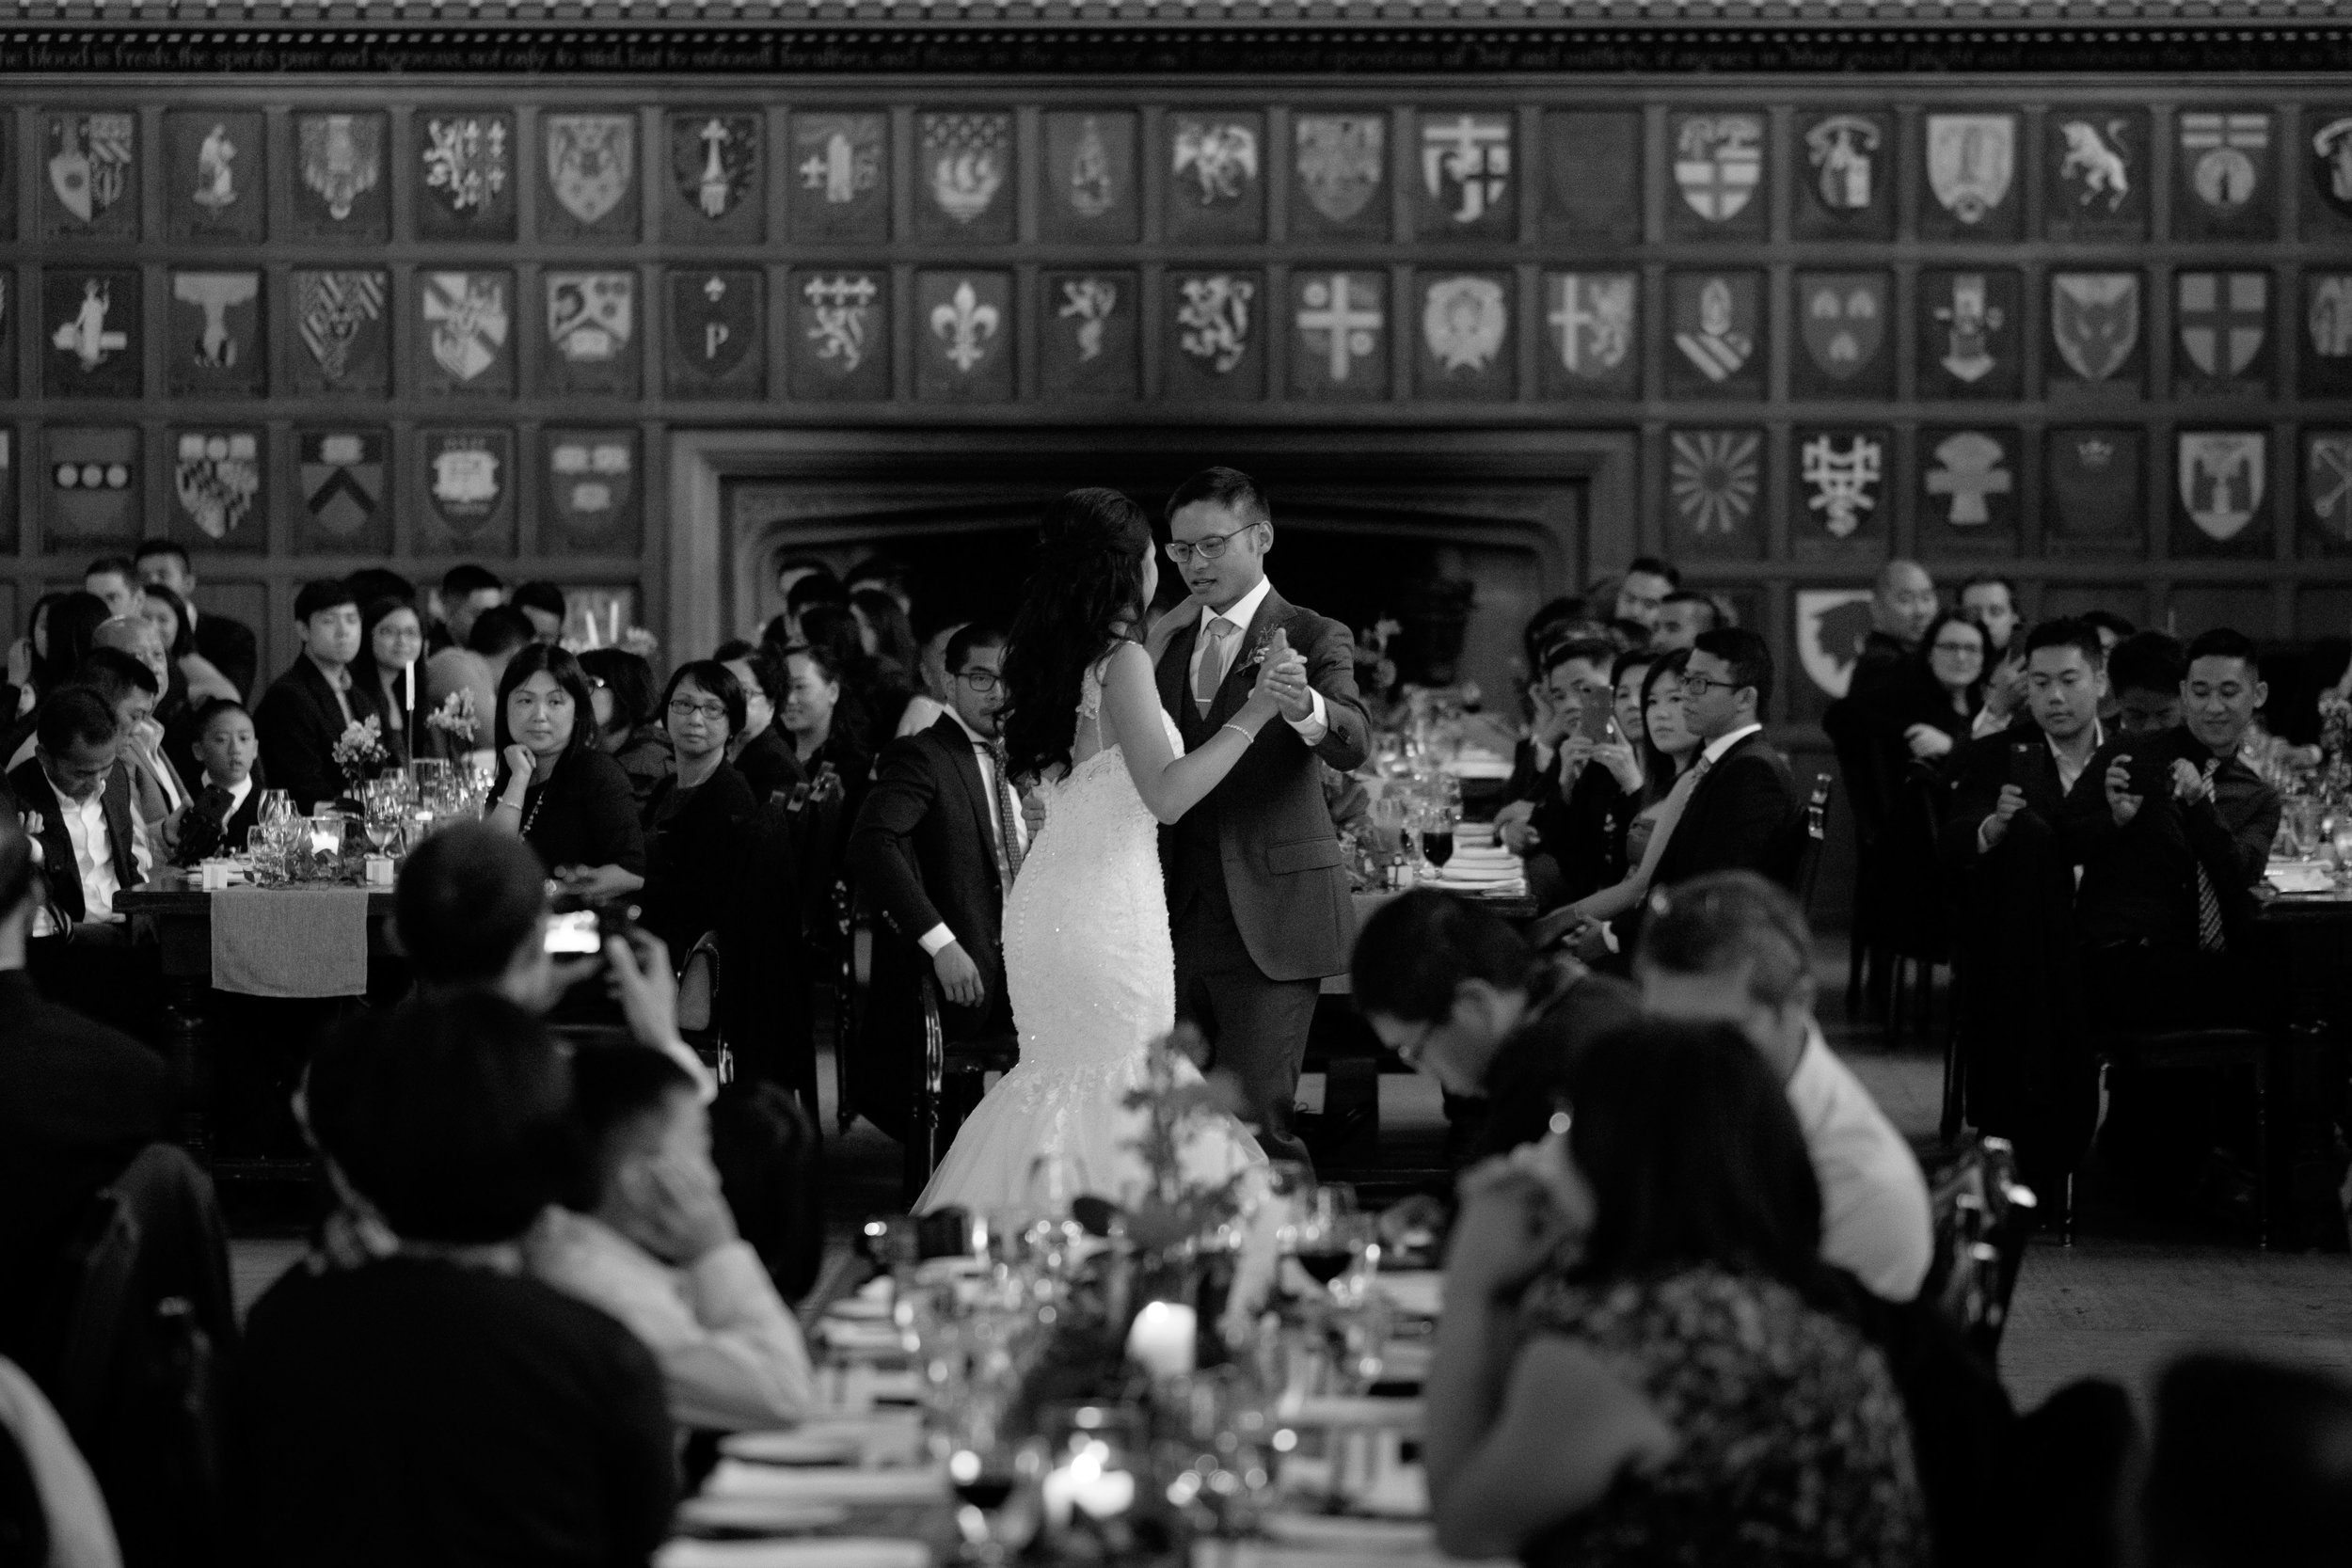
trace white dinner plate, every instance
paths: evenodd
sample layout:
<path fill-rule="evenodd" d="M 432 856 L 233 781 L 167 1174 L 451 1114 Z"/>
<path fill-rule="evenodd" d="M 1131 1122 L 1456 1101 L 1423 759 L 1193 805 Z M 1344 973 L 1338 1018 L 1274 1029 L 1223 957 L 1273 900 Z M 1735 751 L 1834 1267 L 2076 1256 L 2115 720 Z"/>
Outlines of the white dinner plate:
<path fill-rule="evenodd" d="M 1428 1522 L 1325 1515 L 1275 1513 L 1264 1516 L 1261 1523 L 1267 1536 L 1286 1545 L 1376 1554 L 1420 1552 L 1434 1543 L 1434 1528 Z"/>
<path fill-rule="evenodd" d="M 1300 1400 L 1295 1409 L 1277 1412 L 1280 1423 L 1295 1427 L 1391 1430 L 1407 1433 L 1420 1431 L 1424 1419 L 1424 1404 L 1421 1399 L 1331 1396 L 1312 1396 Z"/>
<path fill-rule="evenodd" d="M 721 1452 L 730 1457 L 758 1464 L 798 1466 L 856 1465 L 864 1459 L 865 1444 L 855 1433 L 790 1430 L 733 1433 L 720 1440 Z"/>
<path fill-rule="evenodd" d="M 655 1556 L 653 1568 L 930 1568 L 931 1554 L 922 1542 L 876 1538 L 832 1538 L 812 1540 L 752 1541 L 677 1540 L 665 1544 Z"/>
<path fill-rule="evenodd" d="M 943 1501 L 950 1495 L 945 1468 L 929 1466 L 896 1469 L 861 1469 L 771 1466 L 723 1459 L 706 1484 L 705 1492 L 711 1496 L 744 1497 L 872 1507 L 914 1505 Z"/>
<path fill-rule="evenodd" d="M 803 1502 L 755 1497 L 702 1497 L 688 1498 L 678 1507 L 679 1523 L 700 1528 L 795 1533 L 834 1528 L 848 1521 L 849 1510 L 836 1504 Z"/>
<path fill-rule="evenodd" d="M 1400 1310 L 1419 1317 L 1435 1318 L 1441 1314 L 1444 1275 L 1438 1271 L 1384 1271 L 1375 1277 L 1376 1288 Z"/>

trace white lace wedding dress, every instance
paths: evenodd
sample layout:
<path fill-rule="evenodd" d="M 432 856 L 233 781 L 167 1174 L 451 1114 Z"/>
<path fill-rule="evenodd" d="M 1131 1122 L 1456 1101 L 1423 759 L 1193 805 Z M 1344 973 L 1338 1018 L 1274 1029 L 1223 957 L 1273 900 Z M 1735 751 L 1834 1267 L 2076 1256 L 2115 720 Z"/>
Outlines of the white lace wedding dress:
<path fill-rule="evenodd" d="M 1005 963 L 1021 1057 L 970 1116 L 915 1206 L 918 1212 L 953 1205 L 978 1212 L 1025 1205 L 1032 1164 L 1042 1155 L 1067 1160 L 1076 1191 L 1117 1199 L 1141 1182 L 1141 1164 L 1131 1148 L 1140 1117 L 1123 1100 L 1145 1081 L 1147 1046 L 1171 1030 L 1175 1016 L 1174 955 L 1158 848 L 1158 824 L 1137 792 L 1118 746 L 1102 747 L 1100 671 L 1090 668 L 1083 677 L 1078 729 L 1100 748 L 1044 789 L 1047 816 L 1019 870 L 1004 913 Z M 1186 1167 L 1212 1181 L 1266 1158 L 1240 1122 L 1221 1117 L 1191 1140 Z M 1184 744 L 1164 711 L 1159 716 L 1179 755 Z"/>

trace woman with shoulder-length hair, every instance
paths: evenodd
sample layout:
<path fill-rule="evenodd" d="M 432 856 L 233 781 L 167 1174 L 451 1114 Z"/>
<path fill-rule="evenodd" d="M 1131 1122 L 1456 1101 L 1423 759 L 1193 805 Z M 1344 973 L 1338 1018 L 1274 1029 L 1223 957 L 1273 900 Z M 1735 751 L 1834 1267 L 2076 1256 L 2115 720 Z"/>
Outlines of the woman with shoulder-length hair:
<path fill-rule="evenodd" d="M 1428 1390 L 1426 1459 L 1439 1544 L 1449 1555 L 1552 1564 L 1837 1564 L 1859 1568 L 1911 1568 L 1928 1557 L 1927 1520 L 1901 1397 L 1881 1354 L 1836 1311 L 1842 1287 L 1819 1260 L 1822 1199 L 1804 1134 L 1778 1079 L 1748 1038 L 1730 1025 L 1656 1022 L 1601 1037 L 1572 1057 L 1548 1138 L 1470 1173 L 1449 1258 L 1443 1315 Z"/>
<path fill-rule="evenodd" d="M 646 863 L 643 832 L 628 775 L 597 744 L 592 693 L 575 656 L 554 644 L 532 643 L 516 652 L 500 679 L 496 703 L 495 741 L 501 755 L 488 821 L 529 841 L 553 875 L 581 895 L 601 898 L 632 893 L 643 885 Z"/>
<path fill-rule="evenodd" d="M 1149 1047 L 1174 1028 L 1176 1007 L 1173 948 L 1158 849 L 1158 827 L 1178 820 L 1224 779 L 1277 711 L 1277 694 L 1304 688 L 1305 665 L 1295 655 L 1263 659 L 1250 698 L 1191 755 L 1161 705 L 1152 661 L 1139 641 L 1157 584 L 1156 544 L 1140 507 L 1114 490 L 1075 490 L 1050 506 L 1003 664 L 1010 714 L 1005 729 L 1009 776 L 1040 782 L 1048 816 L 1024 857 L 1006 901 L 1003 933 L 1008 989 L 1021 1039 L 1021 1060 L 972 1114 L 916 1206 L 984 1209 L 1023 1200 L 1030 1164 L 1042 1156 L 1061 1161 L 1082 1190 L 1113 1196 L 1135 1191 L 1143 1178 L 1127 1096 L 1144 1086 Z M 1213 1180 L 1264 1159 L 1240 1122 L 1221 1117 L 1191 1146 L 1187 1161 Z"/>

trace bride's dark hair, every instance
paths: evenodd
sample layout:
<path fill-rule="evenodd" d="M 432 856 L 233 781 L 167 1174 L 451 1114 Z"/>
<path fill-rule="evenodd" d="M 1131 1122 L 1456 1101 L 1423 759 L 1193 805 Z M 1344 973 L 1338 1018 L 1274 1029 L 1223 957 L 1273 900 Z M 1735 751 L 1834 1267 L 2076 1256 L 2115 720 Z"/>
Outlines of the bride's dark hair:
<path fill-rule="evenodd" d="M 1004 726 L 1010 772 L 1017 777 L 1036 777 L 1072 763 L 1073 729 L 1084 671 L 1118 641 L 1135 640 L 1144 626 L 1144 558 L 1154 542 L 1142 508 L 1127 497 L 1108 488 L 1085 488 L 1067 493 L 1046 508 L 1024 598 L 1013 623 L 1002 667 L 1008 689 L 1008 714 Z"/>

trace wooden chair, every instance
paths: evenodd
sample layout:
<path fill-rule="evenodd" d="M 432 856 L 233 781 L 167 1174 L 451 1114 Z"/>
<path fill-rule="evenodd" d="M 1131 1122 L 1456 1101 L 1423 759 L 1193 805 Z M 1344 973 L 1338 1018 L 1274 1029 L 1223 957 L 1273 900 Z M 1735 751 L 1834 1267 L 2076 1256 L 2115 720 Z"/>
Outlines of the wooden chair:
<path fill-rule="evenodd" d="M 2278 1036 L 2263 1029 L 2218 1027 L 2100 1036 L 2092 1044 L 2104 1065 L 2125 1063 L 2149 1070 L 2242 1069 L 2251 1073 L 2255 1094 L 2255 1136 L 2257 1246 L 2268 1248 L 2280 1195 L 2271 1145 L 2272 1087 L 2284 1041 Z M 2058 1226 L 2061 1242 L 2071 1245 L 2074 1221 L 2073 1179 L 2070 1175 L 2059 1199 Z"/>
<path fill-rule="evenodd" d="M 1934 1262 L 1923 1292 L 1965 1337 L 1989 1366 L 1994 1365 L 2011 1297 L 2039 1205 L 2038 1195 L 2018 1180 L 2013 1148 L 2006 1138 L 1987 1137 L 1974 1141 L 1938 1177 L 1931 1195 L 1935 1244 Z"/>
<path fill-rule="evenodd" d="M 1804 813 L 1802 839 L 1795 861 L 1792 890 L 1810 921 L 1814 914 L 1813 905 L 1827 833 L 1827 823 L 1833 789 L 1832 775 L 1823 772 L 1815 778 Z"/>

